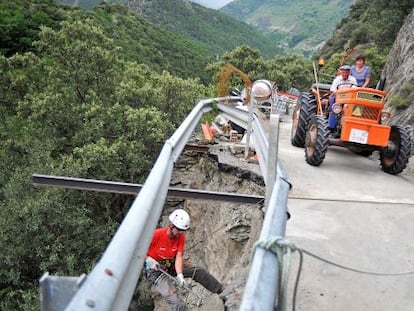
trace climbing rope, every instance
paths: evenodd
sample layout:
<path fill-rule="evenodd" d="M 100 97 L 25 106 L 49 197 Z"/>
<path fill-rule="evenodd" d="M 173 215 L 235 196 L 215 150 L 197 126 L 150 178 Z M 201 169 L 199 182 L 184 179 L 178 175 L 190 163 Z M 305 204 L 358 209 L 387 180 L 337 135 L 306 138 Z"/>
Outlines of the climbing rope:
<path fill-rule="evenodd" d="M 395 273 L 383 273 L 366 271 L 350 267 L 331 261 L 304 249 L 299 248 L 293 243 L 281 237 L 276 237 L 266 241 L 257 241 L 254 246 L 253 251 L 253 255 L 258 246 L 275 254 L 279 260 L 279 270 L 281 274 L 281 285 L 279 291 L 278 310 L 286 310 L 286 302 L 287 290 L 290 266 L 291 256 L 293 252 L 297 251 L 299 255 L 299 259 L 298 268 L 295 280 L 294 289 L 292 299 L 292 310 L 296 311 L 296 299 L 303 263 L 303 253 L 320 261 L 344 270 L 350 271 L 356 273 L 374 276 L 395 276 L 393 277 L 410 275 L 414 274 L 414 271 L 410 271 Z"/>

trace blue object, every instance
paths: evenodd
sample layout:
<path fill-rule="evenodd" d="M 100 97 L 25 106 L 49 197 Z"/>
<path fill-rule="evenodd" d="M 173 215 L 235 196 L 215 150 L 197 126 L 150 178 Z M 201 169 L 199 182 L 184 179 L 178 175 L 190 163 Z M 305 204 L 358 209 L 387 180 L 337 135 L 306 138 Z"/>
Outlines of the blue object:
<path fill-rule="evenodd" d="M 329 128 L 331 129 L 335 129 L 337 125 L 337 118 L 335 114 L 334 112 L 333 114 L 332 107 L 333 105 L 336 101 L 336 96 L 334 95 L 333 94 L 330 98 L 329 103 L 329 120 L 328 118 Z"/>

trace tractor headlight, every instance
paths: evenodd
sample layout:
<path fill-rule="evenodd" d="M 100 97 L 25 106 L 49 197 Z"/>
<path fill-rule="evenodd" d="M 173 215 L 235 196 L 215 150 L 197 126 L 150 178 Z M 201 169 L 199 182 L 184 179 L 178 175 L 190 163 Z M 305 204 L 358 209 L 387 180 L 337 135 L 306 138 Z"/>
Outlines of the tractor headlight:
<path fill-rule="evenodd" d="M 337 114 L 341 113 L 342 109 L 342 106 L 338 104 L 334 104 L 332 107 L 332 111 L 336 114 Z"/>
<path fill-rule="evenodd" d="M 387 112 L 383 111 L 381 114 L 380 121 L 381 119 L 381 123 L 383 123 L 387 122 L 390 118 L 391 116 L 389 112 Z"/>

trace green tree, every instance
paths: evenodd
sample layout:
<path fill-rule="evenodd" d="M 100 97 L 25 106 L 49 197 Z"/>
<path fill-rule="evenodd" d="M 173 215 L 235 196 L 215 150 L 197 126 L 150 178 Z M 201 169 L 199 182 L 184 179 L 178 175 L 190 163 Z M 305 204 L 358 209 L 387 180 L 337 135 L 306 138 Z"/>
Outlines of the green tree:
<path fill-rule="evenodd" d="M 38 278 L 46 271 L 62 275 L 79 275 L 90 270 L 103 251 L 116 227 L 123 218 L 131 203 L 131 198 L 119 195 L 93 193 L 70 190 L 37 189 L 32 186 L 31 175 L 37 173 L 73 176 L 132 182 L 143 182 L 163 143 L 190 110 L 196 98 L 205 96 L 206 88 L 197 80 L 187 80 L 175 77 L 166 72 L 159 74 L 148 66 L 129 61 L 96 20 L 67 12 L 67 19 L 56 28 L 42 27 L 33 53 L 17 54 L 10 57 L 0 56 L 0 93 L 6 100 L 1 104 L 0 142 L 0 247 L 0 297 L 0 310 L 38 310 Z"/>
<path fill-rule="evenodd" d="M 55 4 L 53 0 L 36 0 L 32 1 L 26 0 L 16 0 L 14 1 L 0 0 L 0 54 L 10 56 L 18 52 L 34 51 L 32 44 L 38 37 L 38 33 L 41 25 L 55 27 L 62 18 L 63 11 Z"/>
<path fill-rule="evenodd" d="M 250 79 L 252 81 L 263 78 L 263 74 L 266 68 L 266 63 L 259 50 L 253 48 L 246 45 L 242 45 L 229 52 L 224 54 L 222 58 L 219 61 L 209 64 L 206 69 L 213 77 L 214 85 L 218 86 L 218 83 L 224 83 L 221 81 L 219 81 L 219 75 L 222 69 L 227 65 L 231 65 L 246 74 Z M 242 88 L 243 84 L 239 76 L 233 76 L 229 84 L 229 90 L 235 88 Z"/>
<path fill-rule="evenodd" d="M 183 79 L 174 77 L 168 72 L 164 71 L 161 75 L 156 76 L 153 83 L 159 87 L 158 96 L 154 99 L 156 102 L 156 106 L 162 111 L 168 115 L 168 119 L 172 122 L 175 127 L 178 127 L 181 123 L 183 119 L 190 111 L 194 106 L 195 100 L 207 97 L 207 90 L 198 79 Z"/>
<path fill-rule="evenodd" d="M 312 81 L 312 66 L 311 62 L 302 56 L 298 55 L 281 55 L 269 60 L 264 60 L 261 56 L 259 51 L 247 46 L 241 46 L 228 53 L 226 53 L 220 61 L 211 64 L 207 67 L 209 71 L 216 75 L 214 79 L 218 84 L 218 73 L 226 64 L 230 64 L 248 75 L 252 82 L 259 79 L 267 79 L 276 82 L 280 90 L 287 90 L 293 87 L 301 89 L 307 89 L 310 85 Z M 242 87 L 240 79 L 236 78 L 231 81 L 230 87 Z"/>
<path fill-rule="evenodd" d="M 279 89 L 286 91 L 293 87 L 303 90 L 308 89 L 313 81 L 312 66 L 311 62 L 302 56 L 298 55 L 281 55 L 267 62 L 267 70 L 264 74 L 264 77 L 277 83 Z"/>
<path fill-rule="evenodd" d="M 16 112 L 17 102 L 26 96 L 30 90 L 44 88 L 48 81 L 42 79 L 44 71 L 38 57 L 31 52 L 23 54 L 16 54 L 8 58 L 0 55 L 0 109 L 3 115 L 10 113 L 14 114 Z"/>
<path fill-rule="evenodd" d="M 393 1 L 381 0 L 358 0 L 352 6 L 348 17 L 344 18 L 338 25 L 332 37 L 326 43 L 318 53 L 328 58 L 334 54 L 350 48 L 366 49 L 369 48 L 376 48 L 380 54 L 386 55 L 390 49 L 407 15 L 411 12 L 414 7 L 414 2 L 410 0 L 397 0 Z"/>

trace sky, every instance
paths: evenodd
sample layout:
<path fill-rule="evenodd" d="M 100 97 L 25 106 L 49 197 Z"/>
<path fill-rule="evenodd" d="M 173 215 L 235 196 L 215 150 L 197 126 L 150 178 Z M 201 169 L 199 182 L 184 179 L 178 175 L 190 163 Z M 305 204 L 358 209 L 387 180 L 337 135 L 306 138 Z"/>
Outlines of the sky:
<path fill-rule="evenodd" d="M 207 7 L 215 9 L 221 8 L 222 7 L 228 3 L 232 1 L 233 0 L 192 0 L 190 1 L 195 2 Z"/>

